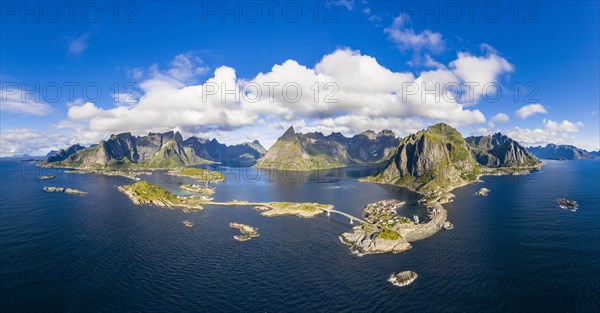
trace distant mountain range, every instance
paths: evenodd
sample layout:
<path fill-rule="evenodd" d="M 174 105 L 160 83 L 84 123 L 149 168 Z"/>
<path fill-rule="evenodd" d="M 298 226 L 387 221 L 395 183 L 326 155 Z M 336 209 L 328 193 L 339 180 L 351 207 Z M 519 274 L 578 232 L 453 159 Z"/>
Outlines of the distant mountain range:
<path fill-rule="evenodd" d="M 306 170 L 332 168 L 381 163 L 387 161 L 399 144 L 399 140 L 392 131 L 386 130 L 376 133 L 372 131 L 366 131 L 349 138 L 335 132 L 327 136 L 317 132 L 303 134 L 295 132 L 294 128 L 290 127 L 273 145 L 265 155 L 255 166 L 259 168 L 268 168 L 294 170 Z"/>
<path fill-rule="evenodd" d="M 587 150 L 581 149 L 571 145 L 561 145 L 549 144 L 544 147 L 540 146 L 534 147 L 533 146 L 528 148 L 534 155 L 541 159 L 569 160 L 593 159 L 600 157 L 600 151 L 596 151 L 588 152 Z"/>
<path fill-rule="evenodd" d="M 251 166 L 266 153 L 265 148 L 257 141 L 230 146 L 219 143 L 216 139 L 210 140 L 193 137 L 184 140 L 179 132 L 170 131 L 165 133 L 151 133 L 146 136 L 134 136 L 129 133 L 123 133 L 111 136 L 108 140 L 103 140 L 98 144 L 86 148 L 78 144 L 49 155 L 44 163 L 46 166 L 85 168 L 172 168 L 198 164 L 219 163 L 237 166 Z"/>

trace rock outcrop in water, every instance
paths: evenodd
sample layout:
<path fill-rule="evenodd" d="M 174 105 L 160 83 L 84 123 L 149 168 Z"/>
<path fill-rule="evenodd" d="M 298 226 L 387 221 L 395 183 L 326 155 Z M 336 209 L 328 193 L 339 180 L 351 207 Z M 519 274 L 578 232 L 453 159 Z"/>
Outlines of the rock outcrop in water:
<path fill-rule="evenodd" d="M 367 131 L 349 138 L 339 133 L 333 133 L 327 136 L 319 132 L 303 134 L 297 133 L 291 126 L 257 163 L 256 167 L 304 171 L 309 170 L 334 168 L 379 163 L 387 160 L 398 145 L 398 141 L 393 132 L 386 130 L 378 133 Z"/>
<path fill-rule="evenodd" d="M 56 187 L 44 187 L 43 190 L 47 192 L 51 192 L 64 193 L 68 194 L 84 196 L 87 195 L 87 192 L 85 192 L 78 190 L 70 188 Z"/>
<path fill-rule="evenodd" d="M 388 280 L 391 283 L 396 286 L 401 287 L 409 285 L 414 282 L 417 278 L 418 277 L 417 273 L 410 271 L 402 271 L 404 272 L 397 273 L 393 273 Z"/>
<path fill-rule="evenodd" d="M 578 207 L 578 203 L 576 201 L 567 199 L 562 197 L 560 197 L 557 199 L 557 203 L 558 201 L 560 207 L 566 209 L 575 209 Z"/>
<path fill-rule="evenodd" d="M 259 235 L 258 229 L 255 228 L 248 225 L 237 223 L 231 223 L 228 225 L 232 228 L 235 228 L 239 230 L 243 235 L 237 235 L 233 238 L 239 241 L 246 241 L 252 239 L 250 238 L 258 237 Z"/>
<path fill-rule="evenodd" d="M 482 188 L 474 194 L 476 195 L 483 196 L 487 196 L 488 194 L 491 190 L 488 189 L 484 187 Z"/>

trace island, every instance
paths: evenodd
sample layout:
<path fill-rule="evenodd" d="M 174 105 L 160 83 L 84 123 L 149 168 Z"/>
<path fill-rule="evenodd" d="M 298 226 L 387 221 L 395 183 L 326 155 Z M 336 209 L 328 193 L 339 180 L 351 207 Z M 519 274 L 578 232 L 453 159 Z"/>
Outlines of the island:
<path fill-rule="evenodd" d="M 258 229 L 255 228 L 248 225 L 237 223 L 231 223 L 228 225 L 232 228 L 235 228 L 239 230 L 243 235 L 237 235 L 233 238 L 239 241 L 245 241 L 249 240 L 254 237 L 258 237 L 259 235 Z"/>
<path fill-rule="evenodd" d="M 187 212 L 192 211 L 199 211 L 203 209 L 203 205 L 226 206 L 254 206 L 257 210 L 262 211 L 261 215 L 269 217 L 291 215 L 306 218 L 311 218 L 324 212 L 333 210 L 334 206 L 329 204 L 309 203 L 281 202 L 251 202 L 243 200 L 231 200 L 227 202 L 218 202 L 204 196 L 193 195 L 191 196 L 178 196 L 170 192 L 164 188 L 145 181 L 139 181 L 133 184 L 120 186 L 117 189 L 124 194 L 136 205 L 151 205 L 166 208 L 180 208 Z"/>
<path fill-rule="evenodd" d="M 70 194 L 75 195 L 83 196 L 87 195 L 87 192 L 84 192 L 76 189 L 59 187 L 44 187 L 43 190 L 47 192 L 53 192 Z"/>
<path fill-rule="evenodd" d="M 127 196 L 135 205 L 152 205 L 167 208 L 181 208 L 187 211 L 197 211 L 203 209 L 202 204 L 206 202 L 206 201 L 197 196 L 189 196 L 185 197 L 181 196 L 176 196 L 164 188 L 144 181 L 140 181 L 130 185 L 119 186 L 117 189 Z"/>
<path fill-rule="evenodd" d="M 184 220 L 183 223 L 186 227 L 191 227 L 193 226 L 193 222 L 192 222 L 188 220 Z"/>
<path fill-rule="evenodd" d="M 559 197 L 557 200 L 557 203 L 559 203 L 560 208 L 565 209 L 569 209 L 572 211 L 576 211 L 578 208 L 578 204 L 576 201 L 567 199 L 563 197 Z"/>
<path fill-rule="evenodd" d="M 423 224 L 414 222 L 407 218 L 397 214 L 397 209 L 405 204 L 398 200 L 383 200 L 369 204 L 364 208 L 363 213 L 364 220 L 362 224 L 353 228 L 351 232 L 343 233 L 339 238 L 342 243 L 349 246 L 352 252 L 360 256 L 368 254 L 374 254 L 391 252 L 394 253 L 402 252 L 411 248 L 410 242 L 420 240 L 431 236 L 443 228 L 446 221 L 446 211 L 440 204 L 436 204 L 433 208 L 429 210 L 429 222 Z"/>
<path fill-rule="evenodd" d="M 52 175 L 43 175 L 39 176 L 39 179 L 42 180 L 50 180 L 56 178 L 56 176 Z"/>
<path fill-rule="evenodd" d="M 303 218 L 311 218 L 323 213 L 325 210 L 329 210 L 333 209 L 333 205 L 326 204 L 312 203 L 305 203 L 283 202 L 270 202 L 255 207 L 257 210 L 262 211 L 261 215 L 266 217 L 283 216 L 287 216 L 291 215 Z"/>
<path fill-rule="evenodd" d="M 217 171 L 215 171 L 204 169 L 192 167 L 187 167 L 187 168 L 171 170 L 168 174 L 178 176 L 189 177 L 195 179 L 202 182 L 206 182 L 207 187 L 209 182 L 217 182 L 224 181 L 225 178 L 223 174 Z"/>
<path fill-rule="evenodd" d="M 417 273 L 416 273 L 412 271 L 402 271 L 404 272 L 397 273 L 393 273 L 388 280 L 391 283 L 396 286 L 401 287 L 409 285 L 414 282 L 417 278 L 418 277 Z"/>

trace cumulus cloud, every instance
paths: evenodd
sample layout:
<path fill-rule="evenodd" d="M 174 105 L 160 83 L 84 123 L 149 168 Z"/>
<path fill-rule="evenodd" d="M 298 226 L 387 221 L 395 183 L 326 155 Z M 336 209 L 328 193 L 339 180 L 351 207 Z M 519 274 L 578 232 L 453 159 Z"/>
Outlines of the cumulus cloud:
<path fill-rule="evenodd" d="M 515 111 L 515 115 L 520 118 L 522 119 L 526 119 L 530 116 L 537 114 L 547 114 L 547 110 L 545 108 L 542 104 L 537 103 L 535 104 L 526 105 Z"/>
<path fill-rule="evenodd" d="M 73 38 L 69 38 L 67 39 L 68 43 L 68 50 L 69 54 L 76 56 L 81 55 L 88 47 L 88 42 L 91 35 L 90 33 L 85 33 L 80 36 Z"/>
<path fill-rule="evenodd" d="M 498 113 L 491 118 L 489 123 L 487 124 L 491 127 L 495 127 L 495 124 L 498 123 L 506 123 L 510 121 L 510 119 L 508 115 L 504 113 Z"/>
<path fill-rule="evenodd" d="M 497 78 L 500 74 L 513 72 L 514 68 L 508 61 L 494 53 L 489 53 L 485 56 L 475 56 L 467 53 L 459 52 L 458 58 L 450 63 L 450 67 L 453 73 L 465 83 L 469 89 L 469 97 L 468 101 L 477 101 L 484 93 L 493 98 L 498 87 Z"/>
<path fill-rule="evenodd" d="M 539 128 L 531 129 L 515 127 L 507 132 L 507 135 L 520 143 L 528 146 L 535 145 L 545 145 L 550 143 L 559 144 L 572 144 L 575 139 L 573 134 L 578 132 L 579 128 L 583 126 L 583 123 L 579 122 L 572 122 L 564 119 L 562 122 L 558 122 L 550 120 L 544 120 L 543 122 L 544 128 Z"/>
<path fill-rule="evenodd" d="M 54 129 L 48 130 L 44 130 L 29 128 L 15 128 L 13 129 L 5 129 L 0 132 L 0 156 L 12 156 L 16 154 L 27 154 L 35 156 L 41 156 L 45 155 L 51 150 L 58 150 L 77 143 L 87 144 L 96 143 L 107 135 L 87 131 L 79 132 L 72 129 L 66 130 L 58 130 Z"/>
<path fill-rule="evenodd" d="M 484 115 L 478 110 L 465 108 L 455 90 L 441 88 L 448 84 L 454 84 L 460 89 L 464 83 L 459 74 L 465 63 L 461 58 L 469 58 L 477 61 L 499 62 L 495 54 L 480 58 L 461 53 L 451 67 L 441 66 L 436 69 L 417 73 L 392 71 L 380 64 L 375 58 L 350 49 L 339 49 L 325 56 L 311 68 L 292 59 L 275 65 L 268 71 L 247 79 L 239 78 L 233 68 L 225 66 L 218 67 L 207 80 L 200 84 L 192 82 L 204 72 L 202 62 L 186 54 L 178 55 L 165 70 L 154 64 L 146 71 L 139 83 L 140 95 L 134 102 L 126 105 L 118 101 L 114 107 L 100 107 L 93 103 L 77 101 L 69 105 L 68 119 L 56 125 L 61 128 L 74 127 L 83 132 L 85 128 L 94 135 L 129 131 L 139 134 L 149 131 L 160 131 L 177 128 L 186 132 L 203 133 L 216 131 L 225 133 L 243 128 L 252 129 L 258 125 L 272 125 L 277 122 L 286 125 L 302 122 L 299 129 L 343 132 L 350 135 L 367 129 L 380 130 L 386 128 L 402 134 L 422 129 L 425 121 L 443 121 L 456 126 L 486 122 Z M 470 74 L 469 78 L 495 81 L 508 67 L 481 66 L 474 71 L 492 71 L 478 75 Z"/>
<path fill-rule="evenodd" d="M 393 19 L 393 24 L 383 30 L 388 35 L 389 39 L 395 43 L 401 50 L 411 50 L 415 52 L 418 52 L 422 50 L 427 50 L 438 53 L 444 50 L 445 43 L 441 34 L 430 30 L 425 30 L 417 34 L 414 29 L 407 26 L 410 21 L 408 14 L 403 13 Z"/>
<path fill-rule="evenodd" d="M 44 102 L 39 94 L 27 91 L 20 88 L 15 84 L 3 84 L 2 88 L 0 91 L 0 110 L 25 115 L 42 116 L 47 115 L 52 111 L 51 106 Z"/>

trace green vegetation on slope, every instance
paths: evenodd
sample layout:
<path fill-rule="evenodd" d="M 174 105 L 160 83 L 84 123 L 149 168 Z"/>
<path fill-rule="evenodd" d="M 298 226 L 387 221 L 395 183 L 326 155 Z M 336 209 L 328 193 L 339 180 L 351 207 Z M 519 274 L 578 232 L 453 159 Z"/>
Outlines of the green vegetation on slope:
<path fill-rule="evenodd" d="M 270 206 L 274 209 L 287 209 L 300 210 L 312 212 L 316 211 L 320 211 L 323 209 L 329 209 L 333 206 L 327 204 L 311 203 L 304 203 L 284 202 L 269 202 Z"/>
<path fill-rule="evenodd" d="M 396 240 L 400 238 L 401 237 L 399 233 L 391 229 L 387 228 L 386 228 L 379 232 L 379 233 L 378 237 L 382 239 L 391 240 Z"/>
<path fill-rule="evenodd" d="M 144 181 L 140 181 L 126 187 L 126 189 L 130 191 L 142 201 L 161 202 L 175 204 L 180 202 L 179 198 L 164 188 Z"/>

